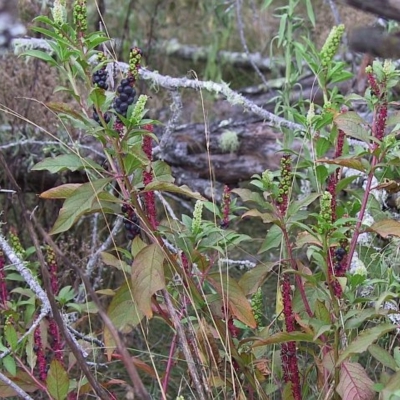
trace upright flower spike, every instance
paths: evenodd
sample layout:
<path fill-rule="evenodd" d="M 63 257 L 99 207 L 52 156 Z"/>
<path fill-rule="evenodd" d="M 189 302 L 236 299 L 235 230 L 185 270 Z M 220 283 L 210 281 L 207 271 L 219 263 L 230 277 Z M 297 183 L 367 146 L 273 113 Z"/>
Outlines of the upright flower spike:
<path fill-rule="evenodd" d="M 86 0 L 75 0 L 73 8 L 73 18 L 77 36 L 79 39 L 83 38 L 87 30 L 87 4 Z"/>
<path fill-rule="evenodd" d="M 34 334 L 34 350 L 36 354 L 37 358 L 37 363 L 39 374 L 39 379 L 43 382 L 45 382 L 47 377 L 47 363 L 42 343 L 41 332 L 40 325 L 35 329 Z"/>
<path fill-rule="evenodd" d="M 55 0 L 54 3 L 53 7 L 51 10 L 54 22 L 61 27 L 62 25 L 66 23 L 67 19 L 66 4 L 66 0 Z"/>
<path fill-rule="evenodd" d="M 57 295 L 59 291 L 58 279 L 57 275 L 58 269 L 56 258 L 53 250 L 50 246 L 46 246 L 46 260 L 48 267 L 49 271 L 52 290 L 54 295 Z M 52 317 L 49 322 L 49 330 L 50 336 L 52 340 L 51 345 L 54 355 L 57 360 L 62 361 L 62 351 L 63 347 L 61 341 L 61 337 L 58 326 Z"/>
<path fill-rule="evenodd" d="M 340 42 L 344 32 L 344 25 L 342 24 L 337 26 L 333 27 L 320 52 L 321 63 L 323 68 L 329 68 L 330 65 L 339 47 Z"/>
<path fill-rule="evenodd" d="M 286 383 L 290 382 L 294 400 L 301 400 L 301 395 L 300 376 L 298 366 L 296 343 L 292 341 L 282 344 L 281 353 L 282 366 L 284 379 Z M 282 291 L 283 313 L 284 315 L 286 331 L 291 332 L 295 331 L 295 319 L 292 304 L 292 293 L 289 277 L 287 273 L 283 274 Z"/>
<path fill-rule="evenodd" d="M 196 234 L 200 232 L 201 228 L 202 217 L 203 207 L 203 202 L 199 200 L 197 200 L 195 206 L 193 214 L 192 227 L 191 227 L 193 235 L 194 234 Z"/>

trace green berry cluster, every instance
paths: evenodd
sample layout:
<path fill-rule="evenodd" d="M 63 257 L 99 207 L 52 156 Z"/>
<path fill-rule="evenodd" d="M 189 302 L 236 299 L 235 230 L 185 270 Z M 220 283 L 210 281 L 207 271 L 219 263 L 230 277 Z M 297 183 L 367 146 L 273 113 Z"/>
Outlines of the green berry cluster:
<path fill-rule="evenodd" d="M 138 69 L 139 69 L 142 56 L 142 52 L 139 48 L 135 47 L 131 49 L 129 59 L 129 70 L 130 72 L 133 76 L 136 81 L 138 78 Z"/>
<path fill-rule="evenodd" d="M 15 252 L 19 257 L 23 257 L 25 254 L 25 250 L 22 245 L 19 239 L 15 230 L 14 229 L 10 229 L 9 236 L 9 240 L 12 247 Z"/>
<path fill-rule="evenodd" d="M 320 52 L 320 56 L 322 67 L 327 68 L 329 67 L 331 62 L 337 51 L 342 37 L 344 32 L 344 25 L 343 24 L 333 27 Z"/>
<path fill-rule="evenodd" d="M 332 223 L 332 196 L 330 192 L 326 191 L 325 191 L 320 200 L 320 205 L 321 209 L 320 214 L 322 219 L 325 223 L 330 224 Z"/>
<path fill-rule="evenodd" d="M 280 163 L 281 171 L 281 178 L 279 186 L 278 195 L 278 200 L 277 198 L 278 203 L 283 203 L 285 198 L 287 198 L 292 183 L 291 160 L 290 155 L 285 154 L 287 155 L 282 156 Z"/>
<path fill-rule="evenodd" d="M 257 323 L 257 326 L 260 326 L 262 322 L 263 310 L 263 294 L 261 288 L 258 288 L 257 292 L 252 296 L 251 301 L 251 306 L 254 317 Z"/>
<path fill-rule="evenodd" d="M 87 5 L 86 0 L 75 0 L 73 8 L 73 14 L 74 24 L 76 28 L 77 32 L 77 34 L 83 34 L 87 29 Z"/>

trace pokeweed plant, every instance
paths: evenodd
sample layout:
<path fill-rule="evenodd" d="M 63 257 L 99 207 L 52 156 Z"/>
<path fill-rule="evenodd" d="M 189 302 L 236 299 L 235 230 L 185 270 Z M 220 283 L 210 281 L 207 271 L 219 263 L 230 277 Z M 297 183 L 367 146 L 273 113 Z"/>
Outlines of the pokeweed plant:
<path fill-rule="evenodd" d="M 324 96 L 324 105 L 320 109 L 311 102 L 308 116 L 292 110 L 295 119 L 303 123 L 304 129 L 299 136 L 310 145 L 304 153 L 296 155 L 291 149 L 284 149 L 279 172 L 266 171 L 253 177 L 254 190 L 225 188 L 221 205 L 210 202 L 188 188 L 175 186 L 169 165 L 152 157 L 155 121 L 146 117 L 146 97 L 135 94 L 142 56 L 139 48 L 131 48 L 128 67 L 124 68 L 97 47 L 109 39 L 101 32 L 87 33 L 86 1 L 74 1 L 73 21 L 68 20 L 64 1 L 55 1 L 53 18 L 37 17 L 42 26 L 35 29 L 49 39 L 53 55 L 37 50 L 28 50 L 25 55 L 43 60 L 58 70 L 67 85 L 56 89 L 67 92 L 76 104 L 47 103 L 64 124 L 83 131 L 101 145 L 107 163 L 100 165 L 73 149 L 68 153 L 41 161 L 33 169 L 55 172 L 85 170 L 88 183 L 60 185 L 41 194 L 44 199 L 62 199 L 64 203 L 50 234 L 55 235 L 66 232 L 85 215 L 99 213 L 108 224 L 107 214 L 123 218 L 129 248 L 121 248 L 114 237 L 113 249 L 101 254 L 104 265 L 121 272 L 122 284 L 115 287 L 101 287 L 98 292 L 112 296 L 105 312 L 97 310 L 105 324 L 97 343 L 104 357 L 123 361 L 128 371 L 131 365 L 158 383 L 155 395 L 167 399 L 175 365 L 183 358 L 188 369 L 195 397 L 199 399 L 218 398 L 253 399 L 320 397 L 372 399 L 378 391 L 387 399 L 399 390 L 399 359 L 388 342 L 397 325 L 385 322 L 391 313 L 385 305 L 397 295 L 398 279 L 389 266 L 394 248 L 388 246 L 379 265 L 385 276 L 377 280 L 376 270 L 368 271 L 364 266 L 379 258 L 382 250 L 371 243 L 373 233 L 385 239 L 400 235 L 399 223 L 379 209 L 378 193 L 397 190 L 396 175 L 400 159 L 395 138 L 399 116 L 388 117 L 390 90 L 398 81 L 398 74 L 392 64 L 375 62 L 367 71 L 369 88 L 365 96 L 344 97 L 329 85 L 350 78 L 343 63 L 333 60 L 344 28 L 337 27 L 320 53 L 308 42 L 296 45 L 316 77 Z M 39 390 L 50 398 L 77 398 L 82 393 L 89 393 L 94 389 L 65 364 L 66 349 L 56 327 L 49 322 L 49 331 L 53 339 L 54 360 L 49 364 L 44 353 L 46 347 L 41 325 L 29 340 L 36 353 L 24 371 L 32 390 Z M 254 206 L 243 214 L 243 218 L 258 217 L 269 227 L 259 253 L 280 249 L 279 261 L 262 262 L 236 279 L 229 272 L 229 250 L 250 238 L 229 228 L 243 209 L 232 193 Z M 150 366 L 125 351 L 118 334 L 128 334 L 136 327 L 146 336 L 148 324 L 157 319 L 172 331 L 165 367 L 156 363 L 152 354 Z M 155 191 L 177 193 L 197 200 L 193 215 L 184 215 L 167 225 L 161 224 L 156 213 Z M 262 285 L 273 270 L 278 270 L 280 278 L 276 320 L 267 321 L 262 312 Z M 52 279 L 52 291 L 60 308 L 70 307 L 79 312 L 86 308 L 75 305 L 72 287 L 61 287 Z M 19 333 L 12 318 L 5 322 L 4 346 L 17 359 Z M 372 123 L 345 107 L 355 100 L 365 102 L 373 113 Z M 10 380 L 17 383 L 17 364 L 4 357 L 2 366 Z M 382 373 L 374 381 L 367 372 L 366 359 Z M 46 262 L 55 277 L 55 257 L 50 249 Z M 296 196 L 298 181 L 310 191 Z M 103 386 L 111 388 L 115 380 L 103 380 L 97 375 Z M 6 288 L 1 286 L 4 308 L 8 305 Z M 211 222 L 204 219 L 205 209 L 214 214 Z M 1 278 L 8 279 L 0 256 Z M 357 190 L 356 181 L 364 181 L 363 190 Z M 387 126 L 395 126 L 391 134 L 384 135 Z M 147 388 L 140 398 L 151 398 Z M 30 319 L 34 318 L 34 308 L 30 302 Z M 152 343 L 146 342 L 148 352 L 152 352 Z M 369 215 L 374 220 L 366 226 Z M 350 200 L 340 197 L 343 191 Z"/>
<path fill-rule="evenodd" d="M 107 214 L 122 217 L 127 237 L 132 243 L 128 251 L 119 247 L 115 241 L 113 251 L 101 253 L 104 265 L 121 270 L 124 283 L 117 287 L 104 287 L 102 292 L 113 296 L 104 316 L 105 324 L 100 343 L 108 360 L 121 358 L 130 374 L 135 391 L 138 382 L 136 368 L 141 369 L 159 382 L 159 394 L 166 399 L 172 369 L 181 351 L 187 363 L 191 379 L 199 397 L 205 399 L 221 390 L 239 393 L 248 385 L 255 391 L 259 390 L 251 368 L 251 359 L 242 359 L 235 342 L 238 330 L 233 321 L 240 321 L 244 327 L 255 329 L 257 325 L 246 291 L 217 262 L 229 249 L 250 238 L 228 228 L 235 217 L 232 213 L 238 209 L 234 200 L 230 202 L 230 191 L 226 189 L 221 210 L 207 203 L 203 197 L 187 188 L 175 185 L 170 168 L 165 162 L 152 159 L 152 146 L 157 139 L 153 132 L 156 121 L 146 118 L 146 96 L 136 96 L 136 86 L 142 55 L 139 48 L 131 48 L 127 69 L 122 67 L 106 53 L 97 48 L 109 39 L 101 32 L 87 33 L 86 0 L 74 1 L 72 21 L 67 18 L 65 1 L 55 1 L 52 19 L 41 16 L 35 20 L 42 25 L 34 29 L 47 38 L 52 51 L 52 55 L 40 50 L 27 50 L 23 56 L 39 58 L 57 69 L 64 84 L 55 90 L 65 91 L 75 103 L 48 103 L 47 107 L 57 114 L 63 124 L 91 136 L 101 145 L 106 161 L 101 165 L 73 150 L 65 154 L 43 160 L 32 168 L 37 171 L 46 170 L 55 173 L 65 170 L 86 172 L 88 182 L 81 184 L 63 184 L 40 194 L 43 199 L 63 199 L 63 205 L 50 234 L 57 235 L 66 232 L 84 216 L 99 212 L 108 221 Z M 45 354 L 48 346 L 39 326 L 34 332 L 32 341 L 36 355 L 32 362 L 32 371 L 28 373 L 29 391 L 38 390 L 54 398 L 74 398 L 91 390 L 88 380 L 81 380 L 67 369 L 65 356 L 67 351 L 54 324 L 50 324 L 49 331 L 52 338 L 53 360 L 50 364 Z M 144 324 L 155 316 L 159 317 L 175 333 L 166 368 L 159 369 L 154 360 L 150 366 L 137 362 L 133 365 L 128 353 L 123 354 L 118 330 L 126 334 L 140 325 L 145 332 Z M 183 216 L 174 229 L 160 225 L 156 213 L 154 191 L 169 191 L 199 200 L 193 216 Z M 59 287 L 58 283 L 51 280 L 52 294 L 61 310 L 72 309 L 78 312 L 90 309 L 89 303 L 80 307 L 75 301 L 72 287 Z M 215 214 L 217 223 L 208 223 L 202 219 L 202 206 L 209 207 Z M 50 272 L 54 271 L 54 253 L 47 260 Z M 17 381 L 17 370 L 13 370 L 9 379 Z M 150 398 L 146 390 L 139 394 L 142 398 Z M 103 386 L 112 386 L 112 381 L 104 381 Z M 14 342 L 7 341 L 14 351 Z M 95 392 L 103 399 L 104 393 Z M 211 365 L 208 372 L 205 364 Z M 244 385 L 241 375 L 246 377 Z"/>
<path fill-rule="evenodd" d="M 398 112 L 388 118 L 388 110 L 391 105 L 390 89 L 398 83 L 399 73 L 391 62 L 375 62 L 365 70 L 369 87 L 364 97 L 352 94 L 345 98 L 328 85 L 349 78 L 344 62 L 334 60 L 344 28 L 340 26 L 333 29 L 321 51 L 317 52 L 311 43 L 297 45 L 315 76 L 324 95 L 324 105 L 318 109 L 312 102 L 307 116 L 297 115 L 306 128 L 303 134 L 310 147 L 296 157 L 289 148 L 282 156 L 279 176 L 268 171 L 261 175 L 255 175 L 252 184 L 259 190 L 233 189 L 245 201 L 257 205 L 245 213 L 243 217 L 257 217 L 270 226 L 260 253 L 280 248 L 279 270 L 280 280 L 277 312 L 282 314 L 282 331 L 276 333 L 266 330 L 258 338 L 244 339 L 255 348 L 281 343 L 282 378 L 290 390 L 284 392 L 284 397 L 299 399 L 316 391 L 324 397 L 374 399 L 378 391 L 384 399 L 399 393 L 399 381 L 398 346 L 390 345 L 388 333 L 398 330 L 398 315 L 392 316 L 390 310 L 399 310 L 390 300 L 398 297 L 398 277 L 387 261 L 379 261 L 383 254 L 388 255 L 396 241 L 384 249 L 374 242 L 373 235 L 386 239 L 400 235 L 397 211 L 390 213 L 385 202 L 387 195 L 398 191 L 398 185 L 394 179 L 399 174 L 398 144 L 395 138 L 398 127 Z M 372 115 L 372 121 L 348 109 L 353 101 L 364 101 Z M 296 178 L 303 180 L 302 185 L 309 193 L 302 192 L 296 200 Z M 368 369 L 369 365 L 375 365 L 380 372 L 374 382 Z M 389 126 L 395 126 L 390 133 L 385 132 Z M 357 183 L 362 185 L 362 190 L 357 190 Z"/>

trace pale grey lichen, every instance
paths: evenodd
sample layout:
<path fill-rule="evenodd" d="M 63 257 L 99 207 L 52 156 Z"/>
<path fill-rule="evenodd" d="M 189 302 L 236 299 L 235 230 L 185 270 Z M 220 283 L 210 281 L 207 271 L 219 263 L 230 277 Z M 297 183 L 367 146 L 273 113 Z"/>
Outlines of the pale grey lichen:
<path fill-rule="evenodd" d="M 233 153 L 237 151 L 240 145 L 240 142 L 237 133 L 233 131 L 227 130 L 222 133 L 222 134 L 219 139 L 219 145 L 222 152 L 227 153 Z"/>

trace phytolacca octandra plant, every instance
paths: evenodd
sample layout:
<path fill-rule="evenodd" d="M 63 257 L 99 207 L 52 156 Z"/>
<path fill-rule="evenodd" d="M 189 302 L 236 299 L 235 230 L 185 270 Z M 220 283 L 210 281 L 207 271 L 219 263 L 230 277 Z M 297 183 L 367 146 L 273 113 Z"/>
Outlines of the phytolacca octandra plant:
<path fill-rule="evenodd" d="M 126 235 L 128 239 L 128 240 L 132 240 L 137 236 L 139 235 L 141 231 L 140 224 L 140 220 L 135 212 L 135 211 L 132 206 L 125 204 L 121 207 L 122 214 L 123 213 L 125 218 L 124 222 L 124 226 L 126 230 Z"/>

